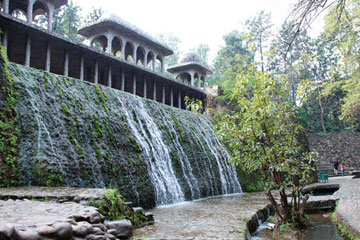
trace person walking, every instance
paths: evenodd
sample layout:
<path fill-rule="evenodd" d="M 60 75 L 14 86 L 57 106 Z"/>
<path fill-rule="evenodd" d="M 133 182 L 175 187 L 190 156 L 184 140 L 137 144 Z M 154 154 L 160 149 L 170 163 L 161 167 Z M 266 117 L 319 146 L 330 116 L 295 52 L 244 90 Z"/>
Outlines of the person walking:
<path fill-rule="evenodd" d="M 345 169 L 345 165 L 343 162 L 341 165 L 340 171 L 341 169 L 341 175 L 344 176 Z"/>
<path fill-rule="evenodd" d="M 338 173 L 339 163 L 337 159 L 334 163 L 334 172 L 337 177 Z"/>

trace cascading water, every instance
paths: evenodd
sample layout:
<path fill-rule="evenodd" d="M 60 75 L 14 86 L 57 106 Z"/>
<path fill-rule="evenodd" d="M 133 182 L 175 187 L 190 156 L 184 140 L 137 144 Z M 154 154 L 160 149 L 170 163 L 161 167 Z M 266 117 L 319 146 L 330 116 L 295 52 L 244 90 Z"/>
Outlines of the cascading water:
<path fill-rule="evenodd" d="M 111 188 L 117 187 L 128 201 L 133 201 L 136 205 L 150 207 L 206 197 L 208 196 L 241 192 L 241 187 L 235 170 L 228 161 L 229 155 L 213 131 L 212 123 L 207 117 L 154 102 L 118 90 L 95 85 L 78 80 L 62 77 L 15 65 L 9 65 L 14 78 L 19 96 L 18 110 L 19 114 L 19 152 L 20 178 L 23 185 L 57 186 Z"/>

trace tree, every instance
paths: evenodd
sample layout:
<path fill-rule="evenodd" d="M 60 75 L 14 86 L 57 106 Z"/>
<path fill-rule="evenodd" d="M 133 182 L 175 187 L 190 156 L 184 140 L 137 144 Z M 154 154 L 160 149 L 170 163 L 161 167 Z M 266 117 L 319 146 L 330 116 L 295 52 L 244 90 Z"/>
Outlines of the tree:
<path fill-rule="evenodd" d="M 179 45 L 181 42 L 180 38 L 176 37 L 173 33 L 166 33 L 162 34 L 159 34 L 157 37 L 158 41 L 167 46 L 172 50 L 173 50 L 174 54 L 170 56 L 167 56 L 164 61 L 166 67 L 167 66 L 168 67 L 176 65 L 179 63 L 180 55 L 181 53 L 179 49 Z M 170 78 L 173 78 L 173 75 L 167 72 L 164 73 Z"/>
<path fill-rule="evenodd" d="M 200 44 L 191 50 L 193 52 L 197 53 L 200 57 L 203 65 L 207 66 L 205 67 L 210 67 L 210 65 L 208 63 L 208 56 L 210 49 L 209 45 L 200 43 L 202 44 Z"/>
<path fill-rule="evenodd" d="M 266 46 L 266 42 L 269 38 L 270 34 L 270 29 L 272 26 L 271 21 L 271 17 L 270 13 L 266 13 L 262 10 L 259 14 L 251 19 L 248 19 L 245 24 L 248 30 L 251 35 L 251 39 L 255 42 L 256 46 L 255 53 L 255 55 L 257 50 L 258 50 L 260 54 L 260 62 L 262 71 L 264 71 L 264 49 Z"/>
<path fill-rule="evenodd" d="M 218 81 L 221 86 L 223 92 L 221 94 L 217 99 L 221 104 L 227 104 L 229 107 L 234 104 L 231 101 L 230 96 L 235 86 L 236 73 L 247 70 L 250 65 L 253 61 L 254 57 L 254 53 L 250 49 L 250 42 L 248 38 L 245 33 L 241 33 L 237 31 L 233 31 L 228 34 L 224 36 L 225 46 L 220 49 L 217 56 L 215 60 L 214 67 L 215 68 L 214 75 L 219 77 Z"/>
<path fill-rule="evenodd" d="M 296 121 L 297 108 L 287 101 L 289 92 L 285 77 L 276 78 L 271 74 L 265 73 L 256 69 L 254 65 L 247 72 L 240 72 L 236 78 L 237 82 L 231 97 L 237 104 L 238 111 L 222 116 L 218 116 L 219 120 L 217 131 L 232 151 L 231 162 L 248 172 L 259 170 L 265 173 L 266 178 L 265 191 L 268 198 L 274 207 L 280 219 L 280 223 L 292 223 L 299 228 L 305 223 L 304 214 L 304 208 L 309 196 L 302 194 L 302 187 L 311 182 L 312 162 L 312 155 L 305 149 L 301 143 L 302 128 Z M 279 204 L 274 197 L 274 191 L 279 192 L 280 200 Z M 305 87 L 303 89 L 301 102 L 306 95 Z M 291 200 L 287 200 L 289 195 Z"/>
<path fill-rule="evenodd" d="M 331 79 L 324 84 L 324 89 L 321 94 L 326 97 L 334 97 L 339 91 L 344 93 L 343 102 L 341 109 L 341 115 L 338 117 L 345 122 L 350 130 L 360 131 L 360 96 L 359 92 L 360 88 L 360 53 L 360 45 L 358 40 L 360 37 L 360 32 L 358 27 L 360 24 L 360 5 L 359 1 L 349 0 L 347 4 L 346 14 L 338 18 L 337 9 L 333 7 L 326 19 L 327 26 L 326 35 L 334 41 L 334 48 L 341 55 L 341 60 L 337 67 L 339 74 L 338 81 L 331 81 Z"/>
<path fill-rule="evenodd" d="M 78 41 L 82 41 L 83 39 L 77 32 L 80 26 L 82 21 L 80 11 L 81 13 L 81 7 L 73 3 L 73 1 L 70 1 L 62 10 L 60 14 L 60 26 L 63 30 L 63 34 L 67 37 L 73 40 Z"/>
<path fill-rule="evenodd" d="M 87 26 L 94 24 L 103 16 L 104 12 L 105 11 L 101 8 L 99 8 L 97 9 L 93 8 L 92 11 L 93 12 L 88 13 L 85 19 L 84 20 L 84 25 Z"/>

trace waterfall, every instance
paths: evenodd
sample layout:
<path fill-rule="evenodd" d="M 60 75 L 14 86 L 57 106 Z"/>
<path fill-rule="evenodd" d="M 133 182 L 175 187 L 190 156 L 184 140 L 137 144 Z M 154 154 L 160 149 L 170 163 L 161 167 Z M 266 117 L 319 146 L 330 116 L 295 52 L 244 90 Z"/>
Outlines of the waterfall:
<path fill-rule="evenodd" d="M 121 91 L 69 78 L 62 77 L 17 65 L 10 64 L 10 70 L 13 74 L 19 96 L 18 108 L 19 118 L 19 168 L 21 184 L 26 185 L 81 187 L 110 188 L 117 188 L 127 200 L 144 207 L 151 207 L 202 198 L 208 196 L 242 192 L 235 168 L 228 161 L 229 155 L 225 148 L 215 135 L 212 122 L 208 117 L 168 106 Z"/>
<path fill-rule="evenodd" d="M 157 205 L 160 205 L 183 201 L 185 200 L 184 195 L 177 179 L 171 163 L 169 151 L 163 140 L 162 141 L 161 133 L 157 126 L 147 112 L 142 102 L 135 96 L 128 96 L 132 98 L 131 101 L 123 101 L 118 98 L 121 107 L 126 116 L 127 121 L 132 132 L 143 151 L 143 155 L 149 168 L 149 172 L 151 179 L 156 191 L 156 200 Z"/>

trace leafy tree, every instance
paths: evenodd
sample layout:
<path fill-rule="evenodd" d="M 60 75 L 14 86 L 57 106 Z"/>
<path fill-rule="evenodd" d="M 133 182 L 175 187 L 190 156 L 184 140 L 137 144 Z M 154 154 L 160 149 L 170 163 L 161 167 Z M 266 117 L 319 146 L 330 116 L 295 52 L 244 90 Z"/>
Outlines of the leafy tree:
<path fill-rule="evenodd" d="M 60 16 L 61 21 L 60 22 L 62 28 L 65 36 L 73 40 L 80 41 L 84 40 L 83 39 L 77 32 L 81 24 L 82 19 L 80 18 L 81 7 L 77 5 L 72 1 L 70 1 L 62 10 Z"/>
<path fill-rule="evenodd" d="M 228 34 L 224 36 L 225 46 L 220 49 L 217 56 L 215 60 L 214 67 L 215 68 L 214 75 L 219 77 L 218 81 L 220 84 L 223 92 L 221 94 L 217 99 L 221 104 L 226 104 L 230 108 L 233 104 L 230 97 L 235 86 L 236 72 L 246 71 L 252 62 L 253 62 L 254 56 L 253 52 L 249 50 L 251 43 L 250 45 L 249 37 L 245 34 L 237 31 L 233 31 Z"/>
<path fill-rule="evenodd" d="M 245 24 L 251 36 L 251 39 L 255 42 L 256 46 L 254 54 L 255 53 L 259 50 L 261 67 L 262 71 L 264 71 L 264 54 L 267 40 L 269 39 L 270 35 L 270 30 L 272 26 L 271 21 L 271 17 L 270 13 L 266 13 L 262 10 L 259 14 L 251 19 L 248 19 Z"/>
<path fill-rule="evenodd" d="M 88 13 L 86 17 L 83 22 L 85 23 L 82 23 L 86 26 L 88 26 L 94 24 L 103 16 L 104 12 L 105 11 L 101 8 L 99 8 L 97 9 L 93 8 L 92 11 L 93 12 Z"/>
<path fill-rule="evenodd" d="M 248 71 L 240 73 L 236 78 L 236 84 L 231 98 L 236 102 L 238 111 L 219 117 L 218 132 L 227 143 L 232 152 L 231 162 L 249 173 L 259 170 L 265 174 L 265 191 L 268 197 L 280 219 L 280 223 L 292 223 L 299 227 L 304 225 L 304 208 L 309 196 L 302 194 L 302 188 L 311 181 L 312 164 L 312 155 L 303 148 L 301 141 L 302 128 L 296 121 L 296 107 L 287 101 L 289 92 L 285 77 L 276 78 L 271 74 L 266 74 L 252 66 Z M 274 195 L 275 190 L 280 195 L 280 204 L 275 200 Z M 306 87 L 300 96 L 306 96 Z"/>

